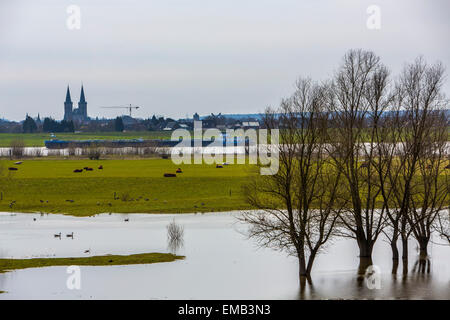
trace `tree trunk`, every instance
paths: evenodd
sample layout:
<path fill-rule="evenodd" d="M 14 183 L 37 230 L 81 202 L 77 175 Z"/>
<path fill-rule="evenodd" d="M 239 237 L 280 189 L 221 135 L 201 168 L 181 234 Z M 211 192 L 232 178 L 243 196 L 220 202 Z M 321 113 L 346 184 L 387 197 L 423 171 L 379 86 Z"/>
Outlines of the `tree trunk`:
<path fill-rule="evenodd" d="M 396 275 L 398 270 L 399 262 L 399 253 L 397 245 L 398 240 L 399 236 L 398 227 L 394 228 L 393 235 L 391 241 L 391 245 L 393 264 L 391 273 L 394 275 Z"/>
<path fill-rule="evenodd" d="M 402 248 L 402 259 L 403 261 L 408 260 L 408 236 L 406 228 L 407 228 L 407 219 L 405 213 L 403 213 L 401 219 L 401 228 Z"/>
<path fill-rule="evenodd" d="M 402 262 L 403 264 L 402 273 L 405 277 L 408 273 L 408 260 L 406 259 Z"/>
<path fill-rule="evenodd" d="M 398 261 L 399 257 L 399 252 L 397 246 L 398 235 L 393 235 L 393 237 L 391 241 L 392 259 Z"/>
<path fill-rule="evenodd" d="M 310 298 L 312 297 L 313 289 L 312 278 L 311 280 L 310 276 L 304 276 L 300 277 L 300 286 L 299 299 L 303 300 L 304 299 Z M 309 287 L 309 297 L 307 294 L 307 289 L 306 291 L 307 285 L 308 283 Z"/>
<path fill-rule="evenodd" d="M 361 259 L 360 257 L 360 262 L 358 268 L 358 270 L 357 283 L 359 287 L 362 287 L 364 283 L 364 281 L 366 274 L 367 268 L 372 265 L 373 265 L 372 259 L 371 258 L 363 257 Z"/>
<path fill-rule="evenodd" d="M 396 275 L 398 270 L 399 262 L 398 258 L 397 260 L 393 260 L 392 272 L 390 272 L 394 275 Z"/>
<path fill-rule="evenodd" d="M 429 238 L 425 237 L 419 237 L 421 238 L 417 239 L 419 244 L 419 248 L 420 252 L 419 259 L 423 260 L 427 259 L 428 255 L 427 248 L 429 240 Z"/>
<path fill-rule="evenodd" d="M 304 256 L 300 256 L 302 257 L 298 257 L 299 263 L 299 278 L 302 279 L 303 277 L 307 277 L 308 274 L 307 273 L 306 265 Z"/>
<path fill-rule="evenodd" d="M 307 276 L 310 276 L 312 269 L 315 258 L 315 257 L 317 253 L 315 250 L 312 250 L 308 260 L 307 268 L 306 270 Z"/>
<path fill-rule="evenodd" d="M 360 251 L 359 257 L 361 258 L 370 259 L 371 261 L 373 246 L 373 244 L 368 241 L 369 240 L 363 239 L 358 239 L 358 244 Z"/>
<path fill-rule="evenodd" d="M 402 259 L 407 261 L 408 259 L 408 239 L 404 236 L 402 234 Z"/>

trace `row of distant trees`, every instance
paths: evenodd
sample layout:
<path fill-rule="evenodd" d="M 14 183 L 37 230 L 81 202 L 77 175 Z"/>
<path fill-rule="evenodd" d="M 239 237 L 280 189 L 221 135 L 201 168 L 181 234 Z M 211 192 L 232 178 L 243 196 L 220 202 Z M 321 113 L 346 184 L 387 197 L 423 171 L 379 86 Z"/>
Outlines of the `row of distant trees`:
<path fill-rule="evenodd" d="M 42 124 L 42 128 L 39 128 L 35 120 L 31 117 L 27 115 L 26 118 L 22 124 L 22 128 L 24 133 L 33 133 L 37 132 L 41 129 L 44 132 L 74 132 L 75 129 L 73 121 L 67 121 L 65 120 L 59 121 L 49 118 L 45 118 Z"/>
<path fill-rule="evenodd" d="M 167 127 L 170 123 L 175 123 L 170 129 L 176 129 L 180 127 L 180 124 L 185 124 L 192 129 L 193 121 L 177 120 L 154 115 L 150 118 L 146 119 L 135 119 L 125 124 L 123 117 L 118 117 L 112 120 L 100 119 L 92 119 L 86 122 L 81 123 L 69 121 L 57 121 L 51 118 L 45 118 L 43 122 L 38 118 L 37 120 L 27 115 L 25 120 L 21 123 L 0 120 L 0 132 L 14 133 L 59 132 L 72 132 L 75 130 L 87 132 L 105 132 L 130 130 L 131 131 L 160 131 Z M 231 126 L 242 121 L 258 121 L 250 117 L 238 119 L 228 118 L 219 113 L 218 115 L 212 114 L 203 118 L 204 126 L 213 128 L 219 125 L 224 125 Z"/>
<path fill-rule="evenodd" d="M 57 121 L 51 118 L 45 118 L 42 124 L 42 126 L 40 129 L 33 118 L 27 115 L 27 116 L 22 125 L 23 133 L 33 133 L 41 131 L 44 132 L 74 132 L 75 130 L 74 121 L 69 121 L 64 120 L 60 121 Z M 121 117 L 117 117 L 113 122 L 113 130 L 121 132 L 124 130 L 124 125 L 123 121 Z"/>
<path fill-rule="evenodd" d="M 271 176 L 257 176 L 244 187 L 246 200 L 260 211 L 246 213 L 242 219 L 251 224 L 250 235 L 262 245 L 286 251 L 298 257 L 300 278 L 309 277 L 316 257 L 332 237 L 345 237 L 354 239 L 358 243 L 361 273 L 371 264 L 374 245 L 383 234 L 389 239 L 394 263 L 393 272 L 396 272 L 400 257 L 398 245 L 402 245 L 401 257 L 407 270 L 408 250 L 408 239 L 414 236 L 419 246 L 421 259 L 427 259 L 427 250 L 433 231 L 450 241 L 449 190 L 449 171 L 447 118 L 444 110 L 448 108 L 448 103 L 443 94 L 444 68 L 440 62 L 430 66 L 421 58 L 405 66 L 400 75 L 393 79 L 388 69 L 373 52 L 352 49 L 344 57 L 342 63 L 331 80 L 319 83 L 303 77 L 297 81 L 295 94 L 284 100 L 278 108 L 266 110 L 265 124 L 268 129 L 280 129 L 280 139 L 283 143 L 278 148 L 280 166 L 278 172 Z"/>
<path fill-rule="evenodd" d="M 72 121 L 65 121 L 67 120 L 57 121 L 51 118 L 45 118 L 43 122 L 39 121 L 39 122 L 27 115 L 21 126 L 20 130 L 11 125 L 9 125 L 7 129 L 6 126 L 0 123 L 0 127 L 5 127 L 2 132 L 21 132 L 25 133 L 48 132 L 74 132 L 76 129 L 90 132 L 109 131 L 116 131 L 121 132 L 125 130 L 125 125 L 122 117 L 118 117 L 112 120 L 100 120 L 94 119 L 84 124 L 76 124 Z M 155 115 L 151 118 L 139 121 L 133 124 L 128 124 L 128 129 L 133 130 L 145 130 L 156 131 L 164 129 L 170 122 L 176 122 L 174 119 L 161 117 L 156 117 Z"/>

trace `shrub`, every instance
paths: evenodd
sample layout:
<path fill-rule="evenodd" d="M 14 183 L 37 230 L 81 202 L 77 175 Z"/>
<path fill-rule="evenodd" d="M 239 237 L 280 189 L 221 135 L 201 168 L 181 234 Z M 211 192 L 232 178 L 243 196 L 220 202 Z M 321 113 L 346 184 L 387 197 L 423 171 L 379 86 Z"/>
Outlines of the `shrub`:
<path fill-rule="evenodd" d="M 16 140 L 12 140 L 10 144 L 11 156 L 15 158 L 20 158 L 24 156 L 25 146 L 23 139 L 14 139 Z"/>

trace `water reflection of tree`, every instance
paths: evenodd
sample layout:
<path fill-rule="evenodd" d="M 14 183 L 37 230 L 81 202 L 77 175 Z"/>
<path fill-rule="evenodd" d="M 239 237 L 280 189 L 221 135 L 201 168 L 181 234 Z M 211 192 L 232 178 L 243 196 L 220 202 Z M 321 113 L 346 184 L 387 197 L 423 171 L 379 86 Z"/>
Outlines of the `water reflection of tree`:
<path fill-rule="evenodd" d="M 300 288 L 299 292 L 298 299 L 302 300 L 309 299 L 314 299 L 314 294 L 315 292 L 314 287 L 311 276 L 307 276 L 305 277 L 301 277 L 300 280 Z"/>
<path fill-rule="evenodd" d="M 168 251 L 173 254 L 177 254 L 182 247 L 183 249 L 184 244 L 184 240 L 182 239 L 168 239 Z"/>
<path fill-rule="evenodd" d="M 176 254 L 180 248 L 181 249 L 184 245 L 184 227 L 180 225 L 178 225 L 174 220 L 168 225 L 167 226 L 167 231 L 168 249 L 171 253 Z"/>
<path fill-rule="evenodd" d="M 426 274 L 424 273 L 430 274 L 431 270 L 431 260 L 428 258 L 425 259 L 421 258 L 419 259 L 417 259 L 412 269 L 412 273 L 415 274 Z"/>

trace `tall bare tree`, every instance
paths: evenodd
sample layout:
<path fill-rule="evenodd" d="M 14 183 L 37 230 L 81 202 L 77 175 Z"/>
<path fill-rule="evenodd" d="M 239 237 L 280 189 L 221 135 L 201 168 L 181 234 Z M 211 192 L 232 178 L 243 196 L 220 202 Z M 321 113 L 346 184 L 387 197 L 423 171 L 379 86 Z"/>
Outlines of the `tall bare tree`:
<path fill-rule="evenodd" d="M 413 234 L 422 248 L 422 253 L 426 254 L 425 248 L 430 236 L 430 231 L 439 211 L 445 201 L 446 194 L 443 189 L 442 174 L 446 140 L 447 140 L 445 116 L 441 110 L 445 104 L 445 99 L 441 92 L 444 74 L 444 68 L 440 63 L 430 66 L 420 57 L 412 63 L 406 65 L 399 78 L 396 91 L 396 123 L 393 127 L 393 131 L 397 131 L 397 157 L 391 171 L 391 185 L 393 189 L 393 202 L 400 218 L 400 231 L 402 239 L 402 258 L 406 264 L 408 256 L 408 237 Z"/>
<path fill-rule="evenodd" d="M 341 66 L 335 75 L 332 87 L 333 100 L 330 106 L 332 113 L 329 154 L 337 170 L 342 173 L 345 184 L 345 188 L 351 203 L 344 213 L 339 216 L 343 227 L 342 235 L 356 239 L 359 247 L 359 255 L 364 264 L 370 265 L 373 247 L 385 225 L 385 205 L 378 210 L 377 200 L 383 195 L 383 182 L 379 179 L 387 177 L 384 168 L 386 164 L 382 159 L 383 155 L 377 148 L 377 136 L 380 132 L 379 125 L 384 111 L 388 104 L 388 71 L 380 62 L 379 58 L 372 52 L 360 50 L 351 50 L 345 55 Z"/>
<path fill-rule="evenodd" d="M 329 163 L 325 148 L 328 113 L 325 108 L 325 100 L 328 96 L 328 87 L 314 84 L 308 79 L 300 79 L 297 83 L 297 90 L 291 98 L 284 100 L 276 113 L 269 110 L 266 114 L 265 126 L 270 129 L 280 128 L 280 137 L 282 143 L 279 147 L 279 171 L 274 175 L 256 177 L 245 186 L 244 190 L 248 203 L 260 210 L 245 213 L 241 219 L 250 225 L 249 236 L 258 240 L 261 245 L 283 250 L 298 257 L 299 265 L 299 276 L 301 280 L 310 275 L 316 256 L 333 234 L 334 227 L 339 213 L 339 208 L 343 207 L 343 202 L 340 196 L 340 174 Z"/>
<path fill-rule="evenodd" d="M 418 163 L 418 171 L 415 176 L 411 199 L 411 207 L 407 216 L 413 234 L 419 245 L 421 259 L 428 256 L 427 248 L 436 224 L 440 213 L 448 204 L 449 196 L 445 165 L 447 161 L 445 156 L 447 137 L 446 119 L 443 113 L 439 109 L 431 113 L 427 122 L 428 134 L 422 146 L 422 151 Z"/>

